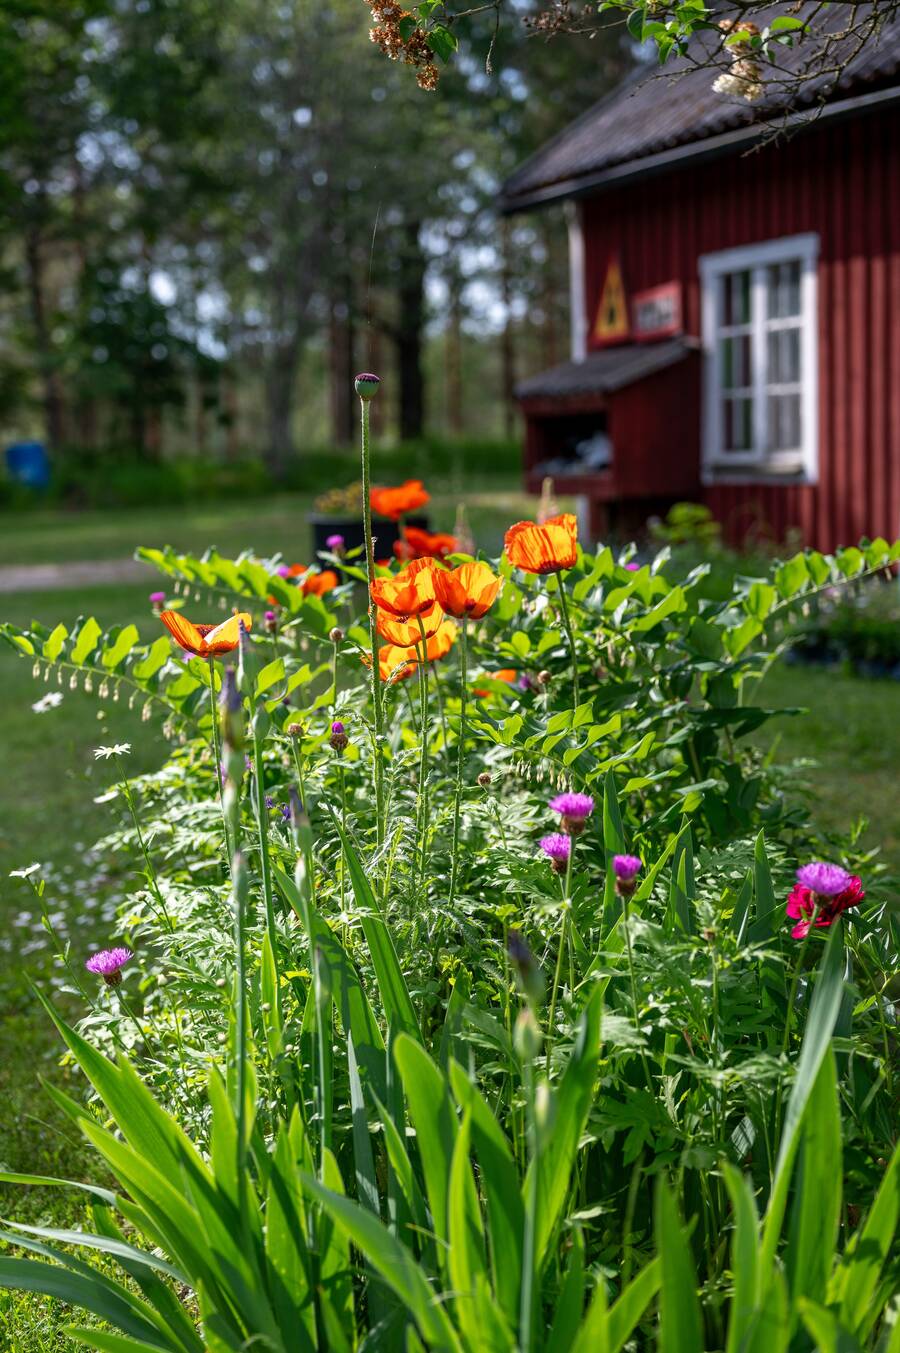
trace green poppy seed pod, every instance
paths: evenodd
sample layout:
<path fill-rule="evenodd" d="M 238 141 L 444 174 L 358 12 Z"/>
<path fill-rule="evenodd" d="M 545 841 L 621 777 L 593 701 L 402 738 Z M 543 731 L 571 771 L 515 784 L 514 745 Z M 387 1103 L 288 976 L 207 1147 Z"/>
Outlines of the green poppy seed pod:
<path fill-rule="evenodd" d="M 552 1129 L 555 1117 L 555 1102 L 550 1087 L 544 1080 L 536 1086 L 534 1102 L 534 1119 L 539 1141 L 546 1141 Z"/>
<path fill-rule="evenodd" d="M 376 374 L 365 372 L 357 375 L 354 382 L 355 390 L 361 400 L 367 401 L 372 399 L 377 392 L 380 385 L 380 379 Z"/>

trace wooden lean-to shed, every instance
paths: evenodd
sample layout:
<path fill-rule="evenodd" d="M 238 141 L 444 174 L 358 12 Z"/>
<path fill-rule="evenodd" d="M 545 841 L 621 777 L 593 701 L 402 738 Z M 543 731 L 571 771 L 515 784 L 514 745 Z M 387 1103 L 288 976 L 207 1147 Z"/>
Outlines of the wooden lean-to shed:
<path fill-rule="evenodd" d="M 525 477 L 532 490 L 550 473 L 560 491 L 587 495 L 595 529 L 632 531 L 679 499 L 708 503 L 733 542 L 795 535 L 820 548 L 900 531 L 900 21 L 893 21 L 847 62 L 840 76 L 776 82 L 755 105 L 713 91 L 714 72 L 707 68 L 643 71 L 599 103 L 518 169 L 503 187 L 502 210 L 512 212 L 568 202 L 572 331 L 570 361 L 524 381 L 516 390 L 525 419 Z M 783 58 L 800 70 L 802 43 Z"/>

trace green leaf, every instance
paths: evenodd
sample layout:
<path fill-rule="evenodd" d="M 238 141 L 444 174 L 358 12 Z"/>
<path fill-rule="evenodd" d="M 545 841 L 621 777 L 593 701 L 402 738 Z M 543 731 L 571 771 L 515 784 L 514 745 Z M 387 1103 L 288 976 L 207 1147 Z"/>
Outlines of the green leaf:
<path fill-rule="evenodd" d="M 794 1083 L 787 1106 L 776 1165 L 774 1182 L 764 1225 L 760 1261 L 762 1274 L 771 1274 L 787 1201 L 789 1182 L 798 1145 L 800 1124 L 832 1037 L 842 1000 L 843 933 L 839 920 L 831 929 L 810 1005 Z"/>
<path fill-rule="evenodd" d="M 483 1234 L 478 1199 L 469 1159 L 471 1112 L 466 1110 L 457 1134 L 450 1167 L 447 1213 L 448 1254 L 447 1258 L 448 1276 L 455 1298 L 455 1308 L 458 1325 L 473 1347 L 478 1347 L 483 1331 L 476 1294 L 480 1278 L 486 1278 Z"/>
<path fill-rule="evenodd" d="M 285 679 L 285 666 L 283 657 L 278 657 L 262 668 L 256 679 L 256 694 L 258 698 L 277 683 Z"/>
<path fill-rule="evenodd" d="M 102 662 L 107 669 L 112 670 L 121 664 L 139 640 L 139 634 L 135 625 L 131 624 L 120 630 L 110 647 L 103 649 Z"/>
<path fill-rule="evenodd" d="M 864 1225 L 855 1233 L 834 1280 L 833 1299 L 840 1300 L 841 1319 L 851 1330 L 860 1331 L 867 1327 L 882 1270 L 892 1252 L 900 1214 L 900 1142 L 892 1156 Z"/>
<path fill-rule="evenodd" d="M 382 917 L 366 873 L 350 840 L 334 811 L 329 808 L 337 832 L 342 844 L 354 893 L 360 914 L 359 919 L 370 952 L 387 1021 L 392 1028 L 406 1033 L 419 1040 L 421 1036 L 417 1017 L 398 958 L 391 934 Z"/>
<path fill-rule="evenodd" d="M 795 1304 L 801 1297 L 817 1303 L 824 1301 L 838 1234 L 841 1206 L 842 1158 L 841 1124 L 834 1052 L 828 1047 L 813 1086 L 803 1119 L 799 1166 L 795 1185 L 789 1241 L 785 1257 L 790 1295 Z"/>
<path fill-rule="evenodd" d="M 401 1033 L 395 1040 L 394 1058 L 408 1103 L 410 1118 L 415 1129 L 419 1155 L 435 1231 L 440 1240 L 448 1240 L 447 1191 L 458 1127 L 446 1080 L 428 1054 L 417 1041 Z M 440 1246 L 443 1262 L 448 1258 L 444 1248 Z"/>
<path fill-rule="evenodd" d="M 141 1312 L 142 1303 L 125 1289 L 98 1274 L 94 1279 L 82 1273 L 73 1272 L 59 1264 L 51 1264 L 29 1259 L 0 1257 L 0 1287 L 22 1291 L 36 1292 L 91 1312 L 121 1330 L 155 1349 L 176 1348 Z"/>
<path fill-rule="evenodd" d="M 679 1220 L 674 1199 L 661 1176 L 657 1183 L 655 1210 L 655 1239 L 661 1266 L 659 1353 L 684 1353 L 688 1350 L 700 1350 L 703 1346 L 702 1322 L 697 1292 L 697 1280 L 688 1239 Z"/>
<path fill-rule="evenodd" d="M 734 1219 L 731 1266 L 734 1286 L 728 1329 L 726 1353 L 749 1353 L 749 1342 L 757 1323 L 757 1311 L 760 1295 L 760 1279 L 758 1259 L 759 1243 L 759 1219 L 751 1184 L 731 1163 L 725 1162 L 723 1166 L 724 1178 L 731 1202 Z"/>
<path fill-rule="evenodd" d="M 425 1273 L 413 1258 L 409 1250 L 393 1237 L 383 1224 L 354 1202 L 326 1188 L 310 1176 L 303 1176 L 303 1185 L 307 1194 L 321 1204 L 334 1222 L 359 1249 L 405 1305 L 430 1347 L 443 1353 L 462 1353 L 462 1345 L 445 1311 L 433 1293 Z M 413 1047 L 412 1040 L 407 1039 L 407 1044 Z"/>
<path fill-rule="evenodd" d="M 102 632 L 98 622 L 91 616 L 82 622 L 76 630 L 75 642 L 71 652 L 71 660 L 77 664 L 83 663 L 96 647 Z"/>
<path fill-rule="evenodd" d="M 580 1140 L 593 1100 L 600 1050 L 602 991 L 595 986 L 580 1017 L 571 1054 L 555 1096 L 555 1112 L 552 1127 L 538 1159 L 537 1216 L 535 1230 L 535 1260 L 538 1270 L 544 1264 L 558 1227 L 569 1191 Z M 526 1198 L 531 1196 L 527 1177 L 524 1186 Z M 528 1174 L 535 1168 L 532 1163 Z"/>

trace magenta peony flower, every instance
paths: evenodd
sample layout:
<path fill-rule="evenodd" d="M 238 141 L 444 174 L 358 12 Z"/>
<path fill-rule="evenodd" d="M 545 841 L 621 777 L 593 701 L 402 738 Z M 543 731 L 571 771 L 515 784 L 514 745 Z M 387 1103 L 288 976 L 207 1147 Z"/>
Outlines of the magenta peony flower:
<path fill-rule="evenodd" d="M 816 861 L 799 868 L 796 873 L 798 883 L 823 898 L 836 896 L 848 888 L 852 876 L 841 867 L 827 862 Z"/>
<path fill-rule="evenodd" d="M 800 882 L 796 883 L 787 900 L 786 911 L 788 917 L 797 921 L 791 932 L 793 938 L 800 939 L 805 937 L 811 926 L 813 915 L 816 911 L 815 928 L 828 928 L 844 910 L 859 905 L 866 896 L 859 877 L 846 874 L 848 882 L 844 890 L 832 896 L 824 896 Z M 825 868 L 832 869 L 836 867 L 826 865 Z M 806 869 L 818 867 L 807 865 Z M 806 870 L 798 870 L 798 875 Z"/>
<path fill-rule="evenodd" d="M 118 947 L 112 949 L 99 951 L 87 960 L 85 966 L 87 970 L 102 977 L 107 985 L 116 986 L 121 983 L 121 970 L 133 957 L 132 951 L 124 947 Z"/>

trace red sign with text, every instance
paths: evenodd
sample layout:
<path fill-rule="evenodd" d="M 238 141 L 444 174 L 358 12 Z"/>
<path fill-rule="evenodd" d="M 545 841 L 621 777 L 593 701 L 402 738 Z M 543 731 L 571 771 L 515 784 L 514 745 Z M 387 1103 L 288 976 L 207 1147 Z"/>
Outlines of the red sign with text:
<path fill-rule="evenodd" d="M 682 311 L 681 284 L 677 281 L 672 281 L 635 294 L 632 299 L 632 338 L 636 341 L 651 341 L 676 335 L 682 332 Z"/>

